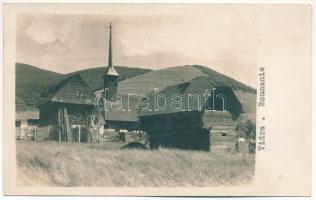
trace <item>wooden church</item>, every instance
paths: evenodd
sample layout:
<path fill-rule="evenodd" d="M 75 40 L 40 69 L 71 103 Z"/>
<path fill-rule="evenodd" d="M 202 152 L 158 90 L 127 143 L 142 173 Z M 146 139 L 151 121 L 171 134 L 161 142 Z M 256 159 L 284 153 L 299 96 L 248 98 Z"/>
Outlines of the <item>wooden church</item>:
<path fill-rule="evenodd" d="M 75 73 L 65 78 L 52 87 L 51 88 L 46 97 L 39 105 L 40 115 L 40 126 L 42 127 L 49 126 L 51 130 L 50 138 L 57 141 L 74 142 L 94 142 L 99 141 L 102 133 L 105 122 L 104 119 L 105 112 L 96 109 L 95 104 L 97 97 L 79 73 Z M 119 75 L 112 64 L 112 27 L 110 24 L 110 35 L 109 50 L 108 65 L 103 76 L 104 85 L 104 95 L 106 99 L 109 99 L 116 94 L 117 82 Z"/>

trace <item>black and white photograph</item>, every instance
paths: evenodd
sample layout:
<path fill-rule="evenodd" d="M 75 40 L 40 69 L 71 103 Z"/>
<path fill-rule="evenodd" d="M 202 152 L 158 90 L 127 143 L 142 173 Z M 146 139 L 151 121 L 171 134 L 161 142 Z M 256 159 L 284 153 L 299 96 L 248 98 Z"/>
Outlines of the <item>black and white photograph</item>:
<path fill-rule="evenodd" d="M 208 188 L 219 189 L 221 193 L 202 192 L 209 195 L 225 194 L 225 188 L 246 188 L 237 194 L 271 194 L 248 189 L 256 187 L 259 182 L 279 184 L 278 180 L 289 181 L 286 170 L 267 171 L 274 162 L 284 154 L 274 153 L 273 144 L 278 148 L 291 143 L 281 143 L 286 140 L 281 134 L 288 134 L 291 141 L 290 131 L 273 129 L 279 126 L 271 110 L 286 119 L 291 115 L 283 113 L 281 99 L 271 95 L 283 95 L 283 90 L 279 93 L 273 92 L 281 87 L 274 77 L 288 78 L 280 72 L 283 66 L 292 67 L 282 62 L 282 55 L 292 55 L 292 48 L 288 44 L 293 45 L 293 59 L 287 60 L 293 65 L 299 61 L 308 72 L 308 41 L 308 25 L 309 13 L 306 6 L 275 6 L 196 4 L 133 4 L 118 4 L 82 5 L 58 4 L 54 5 L 30 4 L 25 6 L 9 5 L 5 13 L 14 25 L 8 25 L 6 41 L 15 41 L 6 46 L 10 55 L 10 77 L 13 82 L 12 99 L 14 109 L 10 141 L 15 154 L 10 154 L 10 159 L 14 159 L 15 167 L 9 170 L 14 171 L 16 187 L 31 191 L 36 188 L 42 194 L 38 188 L 157 188 Z M 308 107 L 308 101 L 301 109 L 300 119 L 292 123 L 299 126 L 300 122 L 305 123 L 308 115 L 304 106 Z M 291 35 L 283 34 L 283 29 L 277 24 L 283 24 L 286 29 L 293 29 Z M 308 126 L 300 126 L 302 133 L 308 134 Z M 288 49 L 280 51 L 276 48 L 267 49 L 273 45 Z M 279 67 L 270 67 L 279 59 Z M 301 174 L 302 183 L 306 183 L 305 174 Z M 288 154 L 283 157 L 299 155 L 301 149 L 295 154 Z M 305 195 L 306 184 L 301 184 L 302 190 Z M 302 135 L 301 143 L 303 150 L 305 140 Z M 235 192 L 227 190 L 228 197 Z M 285 17 L 293 20 L 285 23 Z M 297 128 L 286 127 L 294 132 Z M 302 69 L 302 79 L 306 77 Z M 291 100 L 284 102 L 292 105 Z M 270 165 L 261 164 L 270 161 Z M 294 102 L 297 97 L 290 97 Z M 258 178 L 266 176 L 267 180 Z M 270 139 L 276 136 L 280 139 Z M 279 194 L 273 190 L 272 194 Z M 144 193 L 149 195 L 158 193 Z"/>
<path fill-rule="evenodd" d="M 26 185 L 77 186 L 213 186 L 224 184 L 249 184 L 254 176 L 256 125 L 256 61 L 255 57 L 256 45 L 251 42 L 255 37 L 256 30 L 248 32 L 252 22 L 244 19 L 236 13 L 243 12 L 231 6 L 219 14 L 228 16 L 227 21 L 219 23 L 217 19 L 210 14 L 206 17 L 166 16 L 155 16 L 144 18 L 140 16 L 68 15 L 40 14 L 18 16 L 17 22 L 16 105 L 16 133 L 18 182 Z M 236 26 L 245 26 L 244 30 L 229 31 Z M 242 37 L 251 37 L 245 41 Z"/>

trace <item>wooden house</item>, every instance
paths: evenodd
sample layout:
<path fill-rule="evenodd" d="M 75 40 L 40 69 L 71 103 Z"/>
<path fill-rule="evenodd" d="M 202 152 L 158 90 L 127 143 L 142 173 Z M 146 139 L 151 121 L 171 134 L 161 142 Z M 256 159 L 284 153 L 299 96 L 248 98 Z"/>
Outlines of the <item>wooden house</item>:
<path fill-rule="evenodd" d="M 223 85 L 216 85 L 206 77 L 200 77 L 191 81 L 168 87 L 156 96 L 163 95 L 168 101 L 165 108 L 160 110 L 151 107 L 151 110 L 140 110 L 139 116 L 141 119 L 142 129 L 148 133 L 151 148 L 156 148 L 160 146 L 184 149 L 209 150 L 214 151 L 218 149 L 230 149 L 234 148 L 238 135 L 238 123 L 239 115 L 243 112 L 242 105 L 239 101 L 231 88 Z M 150 99 L 154 99 L 152 95 Z"/>
<path fill-rule="evenodd" d="M 65 141 L 88 142 L 94 139 L 93 135 L 95 127 L 99 124 L 104 124 L 103 119 L 99 116 L 99 112 L 95 110 L 94 103 L 96 97 L 79 73 L 69 76 L 58 83 L 47 93 L 49 94 L 40 105 L 40 123 L 41 127 L 50 126 L 52 129 L 51 139 L 58 141 Z"/>
<path fill-rule="evenodd" d="M 23 102 L 18 99 L 16 101 L 15 126 L 16 128 L 16 139 L 31 139 L 33 136 L 35 129 L 38 128 L 39 122 L 39 111 L 36 104 L 26 104 L 23 100 Z"/>

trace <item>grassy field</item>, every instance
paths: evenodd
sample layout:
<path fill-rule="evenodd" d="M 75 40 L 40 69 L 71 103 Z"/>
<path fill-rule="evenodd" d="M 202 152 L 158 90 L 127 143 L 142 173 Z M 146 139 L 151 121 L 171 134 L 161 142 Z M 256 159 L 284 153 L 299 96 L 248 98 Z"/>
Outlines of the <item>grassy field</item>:
<path fill-rule="evenodd" d="M 64 143 L 60 144 L 52 142 L 17 142 L 17 184 L 25 186 L 36 186 L 40 185 L 45 186 L 119 186 L 125 187 L 152 186 L 156 187 L 177 186 L 209 186 L 250 184 L 254 174 L 255 156 L 227 153 L 215 153 L 195 151 L 187 151 L 172 149 L 161 149 L 153 151 L 149 150 L 124 150 L 118 149 L 121 144 L 115 146 L 106 144 L 90 144 Z"/>

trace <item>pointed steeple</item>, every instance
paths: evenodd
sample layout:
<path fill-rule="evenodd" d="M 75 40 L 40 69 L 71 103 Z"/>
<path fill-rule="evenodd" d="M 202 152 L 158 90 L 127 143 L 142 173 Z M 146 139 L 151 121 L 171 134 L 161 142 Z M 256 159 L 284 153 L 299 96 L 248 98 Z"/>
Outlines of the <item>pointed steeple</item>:
<path fill-rule="evenodd" d="M 117 71 L 115 69 L 112 62 L 112 26 L 110 21 L 110 30 L 109 45 L 109 51 L 108 62 L 108 66 L 105 73 L 105 76 L 114 76 L 119 77 L 119 75 Z"/>
<path fill-rule="evenodd" d="M 115 95 L 117 94 L 118 81 L 119 75 L 117 71 L 115 69 L 112 62 L 112 26 L 110 22 L 110 27 L 109 46 L 108 67 L 107 68 L 102 78 L 103 78 L 103 89 L 104 89 L 103 93 L 106 99 L 110 99 Z"/>

